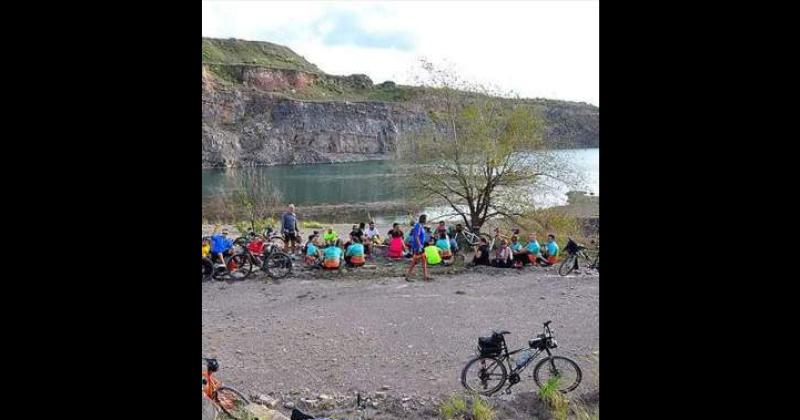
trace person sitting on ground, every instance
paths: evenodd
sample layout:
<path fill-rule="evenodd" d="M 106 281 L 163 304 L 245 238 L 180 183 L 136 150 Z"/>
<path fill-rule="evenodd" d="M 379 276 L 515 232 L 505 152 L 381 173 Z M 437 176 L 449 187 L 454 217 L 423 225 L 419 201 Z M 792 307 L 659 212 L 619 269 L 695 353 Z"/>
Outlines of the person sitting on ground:
<path fill-rule="evenodd" d="M 436 241 L 434 238 L 430 238 L 427 242 L 428 242 L 424 249 L 425 257 L 426 261 L 429 266 L 441 264 L 442 260 L 442 250 L 436 245 Z"/>
<path fill-rule="evenodd" d="M 405 235 L 404 243 L 406 250 L 407 248 L 407 252 L 405 255 L 406 258 L 411 258 L 412 254 L 410 249 L 412 245 L 412 232 L 414 228 L 415 224 L 415 223 L 412 222 L 409 228 L 407 233 Z"/>
<path fill-rule="evenodd" d="M 452 226 L 448 227 L 444 221 L 440 221 L 437 227 L 435 232 L 434 237 L 439 238 L 442 233 L 445 233 L 447 239 L 450 244 L 449 248 L 451 252 L 455 252 L 457 248 L 457 244 L 456 243 L 454 233 L 453 235 L 454 230 Z"/>
<path fill-rule="evenodd" d="M 559 254 L 559 248 L 555 240 L 555 234 L 548 234 L 548 240 L 545 247 L 543 249 L 543 255 L 546 265 L 553 265 L 557 263 Z"/>
<path fill-rule="evenodd" d="M 459 250 L 458 243 L 457 239 L 459 235 L 464 236 L 463 230 L 463 224 L 458 223 L 454 226 L 450 226 L 448 230 L 448 236 L 451 241 L 451 247 L 454 253 Z"/>
<path fill-rule="evenodd" d="M 490 265 L 490 261 L 489 256 L 490 252 L 488 242 L 485 237 L 481 237 L 480 241 L 473 260 L 472 265 Z"/>
<path fill-rule="evenodd" d="M 324 244 L 332 243 L 337 244 L 339 240 L 337 235 L 334 231 L 332 227 L 329 227 L 323 235 L 323 238 Z"/>
<path fill-rule="evenodd" d="M 364 232 L 364 239 L 363 243 L 365 247 L 365 251 L 367 255 L 371 255 L 373 246 L 377 245 L 381 245 L 382 241 L 379 234 L 378 230 L 375 226 L 374 220 L 369 221 L 369 227 Z"/>
<path fill-rule="evenodd" d="M 442 258 L 446 260 L 452 258 L 453 253 L 452 253 L 450 240 L 449 240 L 445 231 L 441 231 L 439 234 L 439 238 L 436 242 L 436 245 L 441 251 Z"/>
<path fill-rule="evenodd" d="M 509 246 L 512 252 L 513 259 L 515 267 L 520 268 L 529 262 L 527 256 L 529 251 L 520 243 L 518 235 L 513 235 L 511 239 L 511 243 Z"/>
<path fill-rule="evenodd" d="M 341 262 L 343 253 L 341 248 L 337 246 L 335 242 L 331 241 L 326 243 L 326 247 L 323 252 L 323 261 L 322 265 L 324 269 L 339 269 Z"/>
<path fill-rule="evenodd" d="M 353 228 L 351 234 L 357 238 L 359 239 L 359 243 L 363 241 L 364 232 L 364 228 L 365 224 L 363 222 L 358 225 L 353 225 Z"/>
<path fill-rule="evenodd" d="M 211 248 L 211 244 L 210 240 L 204 239 L 202 241 L 202 256 L 203 258 L 207 258 L 210 254 Z"/>
<path fill-rule="evenodd" d="M 446 234 L 447 230 L 447 227 L 445 221 L 442 220 L 441 222 L 440 220 L 436 228 L 436 237 L 438 237 L 440 233 L 445 232 Z"/>
<path fill-rule="evenodd" d="M 378 237 L 378 243 L 380 242 L 380 238 L 378 229 L 375 226 L 375 222 L 370 220 L 369 225 L 369 226 L 364 233 L 367 239 L 368 238 L 370 242 L 374 243 L 376 242 L 374 238 Z"/>
<path fill-rule="evenodd" d="M 510 268 L 513 262 L 511 249 L 509 248 L 508 243 L 505 239 L 501 239 L 500 244 L 497 250 L 496 250 L 494 259 L 492 261 L 492 266 L 496 267 L 505 268 Z"/>
<path fill-rule="evenodd" d="M 345 255 L 345 261 L 348 267 L 359 267 L 365 265 L 365 250 L 363 245 L 358 238 L 354 236 L 353 240 L 346 250 Z"/>
<path fill-rule="evenodd" d="M 309 266 L 318 266 L 321 252 L 319 248 L 315 245 L 315 235 L 310 235 L 307 242 L 304 260 L 305 264 Z"/>
<path fill-rule="evenodd" d="M 386 237 L 390 239 L 389 246 L 387 253 L 387 258 L 397 259 L 402 258 L 405 250 L 404 237 L 403 231 L 400 228 L 399 223 L 393 223 L 393 229 L 388 232 Z"/>
<path fill-rule="evenodd" d="M 233 241 L 228 236 L 229 232 L 228 229 L 223 229 L 221 234 L 216 234 L 211 237 L 211 259 L 216 264 L 226 265 L 224 257 L 231 256 L 233 252 Z"/>
<path fill-rule="evenodd" d="M 541 248 L 537 240 L 537 235 L 534 231 L 529 234 L 528 242 L 525 248 L 527 252 L 526 256 L 529 263 L 533 265 L 542 264 L 540 263 L 546 262 L 542 257 L 541 252 Z"/>

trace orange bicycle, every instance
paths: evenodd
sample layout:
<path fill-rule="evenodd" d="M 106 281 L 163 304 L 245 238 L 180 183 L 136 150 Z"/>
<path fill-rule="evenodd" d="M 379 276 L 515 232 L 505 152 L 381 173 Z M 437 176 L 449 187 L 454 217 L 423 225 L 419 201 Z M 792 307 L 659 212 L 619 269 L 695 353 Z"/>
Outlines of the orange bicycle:
<path fill-rule="evenodd" d="M 220 381 L 213 376 L 213 373 L 218 371 L 219 365 L 216 359 L 202 358 L 206 365 L 206 369 L 202 371 L 202 388 L 203 394 L 207 397 L 228 416 L 234 419 L 246 419 L 248 416 L 245 407 L 250 404 L 249 400 L 239 391 L 233 388 L 221 385 Z"/>

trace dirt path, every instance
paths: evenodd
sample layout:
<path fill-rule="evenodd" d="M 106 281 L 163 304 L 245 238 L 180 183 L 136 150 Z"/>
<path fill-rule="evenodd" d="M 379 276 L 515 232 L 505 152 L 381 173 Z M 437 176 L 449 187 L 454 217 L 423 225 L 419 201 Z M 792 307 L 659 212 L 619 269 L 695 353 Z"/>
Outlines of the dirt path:
<path fill-rule="evenodd" d="M 250 393 L 311 394 L 373 393 L 386 386 L 390 395 L 414 397 L 448 394 L 462 390 L 459 377 L 462 368 L 472 356 L 479 335 L 486 335 L 494 328 L 510 329 L 509 344 L 514 347 L 523 346 L 527 339 L 541 331 L 543 321 L 550 319 L 560 346 L 555 352 L 576 359 L 583 369 L 586 385 L 596 376 L 597 362 L 592 354 L 599 350 L 598 311 L 599 277 L 595 275 L 560 277 L 550 269 L 505 270 L 482 267 L 464 274 L 453 276 L 439 275 L 433 283 L 407 282 L 398 277 L 319 279 L 289 278 L 276 285 L 255 279 L 231 284 L 219 282 L 203 284 L 203 355 L 220 358 L 220 375 L 225 381 Z M 532 390 L 531 382 L 518 385 L 517 391 Z"/>

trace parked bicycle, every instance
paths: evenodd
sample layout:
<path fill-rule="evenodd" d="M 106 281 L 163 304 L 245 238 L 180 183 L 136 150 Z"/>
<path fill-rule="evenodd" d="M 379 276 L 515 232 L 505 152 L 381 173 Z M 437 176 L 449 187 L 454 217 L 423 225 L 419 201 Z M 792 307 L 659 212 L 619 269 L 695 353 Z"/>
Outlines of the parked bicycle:
<path fill-rule="evenodd" d="M 506 393 L 510 393 L 510 388 L 521 381 L 520 373 L 538 357 L 543 351 L 548 355 L 535 365 L 532 376 L 539 389 L 552 380 L 556 380 L 559 391 L 568 392 L 577 388 L 582 379 L 582 373 L 577 363 L 566 357 L 552 355 L 551 350 L 557 347 L 557 343 L 549 326 L 551 322 L 547 320 L 544 324 L 544 332 L 528 342 L 528 346 L 509 352 L 504 336 L 511 333 L 507 331 L 494 332 L 490 337 L 480 337 L 478 341 L 477 357 L 468 362 L 462 372 L 461 379 L 462 384 L 466 389 L 482 395 L 489 396 L 497 392 L 507 383 Z M 510 356 L 520 354 L 515 361 Z"/>
<path fill-rule="evenodd" d="M 238 245 L 245 246 L 258 236 L 266 238 L 270 242 L 276 245 L 281 249 L 284 249 L 285 244 L 283 238 L 279 233 L 274 231 L 272 228 L 269 227 L 264 229 L 264 231 L 260 233 L 255 232 L 253 229 L 248 230 L 244 235 L 237 238 L 234 243 Z"/>
<path fill-rule="evenodd" d="M 273 279 L 278 279 L 286 277 L 291 273 L 292 267 L 292 260 L 290 256 L 284 253 L 280 247 L 263 236 L 256 234 L 251 241 L 247 245 L 243 247 L 242 253 L 247 264 L 251 265 L 251 271 L 244 277 L 247 278 L 252 271 L 252 267 L 256 267 Z"/>
<path fill-rule="evenodd" d="M 236 245 L 232 249 L 232 253 L 224 258 L 224 264 L 217 258 L 202 258 L 203 274 L 203 281 L 211 279 L 222 280 L 226 279 L 235 280 L 244 280 L 252 271 L 252 264 L 245 253 L 246 248 Z M 209 267 L 211 271 L 209 275 Z"/>
<path fill-rule="evenodd" d="M 490 243 L 493 239 L 490 235 L 479 232 L 480 227 L 475 227 L 474 232 L 465 227 L 463 230 L 455 232 L 453 238 L 456 242 L 459 252 L 467 253 L 467 250 L 472 249 L 480 244 L 480 239 L 485 238 Z"/>
<path fill-rule="evenodd" d="M 568 256 L 563 260 L 558 269 L 558 275 L 565 276 L 574 270 L 579 270 L 579 261 L 582 257 L 586 262 L 586 268 L 591 269 L 596 269 L 599 273 L 599 243 L 596 247 L 596 253 L 592 259 L 587 252 L 587 247 L 577 243 L 570 238 L 568 238 L 568 242 L 564 249 Z M 594 239 L 590 243 L 595 244 Z"/>
<path fill-rule="evenodd" d="M 234 419 L 245 419 L 249 416 L 244 408 L 250 404 L 248 399 L 239 391 L 231 387 L 223 386 L 219 380 L 215 378 L 213 374 L 218 371 L 219 365 L 217 359 L 205 358 L 201 358 L 206 364 L 206 369 L 202 371 L 202 393 L 211 400 L 215 406 L 222 410 L 225 414 Z"/>

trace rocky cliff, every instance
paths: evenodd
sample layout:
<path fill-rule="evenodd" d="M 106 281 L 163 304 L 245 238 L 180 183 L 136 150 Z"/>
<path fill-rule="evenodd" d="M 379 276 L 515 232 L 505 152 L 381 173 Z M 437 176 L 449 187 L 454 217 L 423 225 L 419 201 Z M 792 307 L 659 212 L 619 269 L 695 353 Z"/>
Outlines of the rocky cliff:
<path fill-rule="evenodd" d="M 203 39 L 203 81 L 202 164 L 204 168 L 217 167 L 336 162 L 387 158 L 403 134 L 431 126 L 432 122 L 423 106 L 413 101 L 413 87 L 402 87 L 389 82 L 376 85 L 365 75 L 335 76 L 327 75 L 287 48 L 275 44 L 246 41 Z M 547 100 L 527 100 L 538 106 L 546 122 L 545 138 L 572 147 L 599 147 L 599 109 L 591 105 Z"/>

